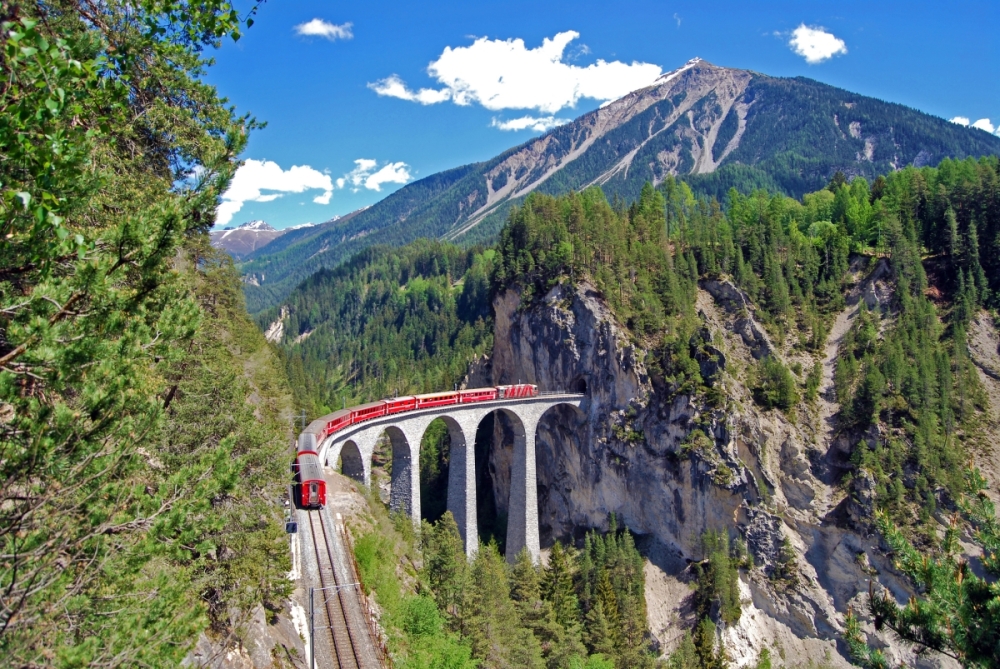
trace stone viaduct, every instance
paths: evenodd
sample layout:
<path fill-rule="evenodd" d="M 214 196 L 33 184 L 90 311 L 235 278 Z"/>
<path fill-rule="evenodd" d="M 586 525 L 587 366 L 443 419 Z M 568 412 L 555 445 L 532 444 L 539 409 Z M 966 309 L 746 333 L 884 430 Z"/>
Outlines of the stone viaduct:
<path fill-rule="evenodd" d="M 299 435 L 299 449 L 315 450 L 324 466 L 335 467 L 340 459 L 343 473 L 368 487 L 371 482 L 372 457 L 378 440 L 385 433 L 390 440 L 392 453 L 390 509 L 407 513 L 416 525 L 420 524 L 419 451 L 422 438 L 430 423 L 439 418 L 446 423 L 451 445 L 447 498 L 447 509 L 452 512 L 470 557 L 475 553 L 478 543 L 475 466 L 475 438 L 478 427 L 485 417 L 494 412 L 501 412 L 509 418 L 515 434 L 506 547 L 507 560 L 512 561 L 525 546 L 534 561 L 539 561 L 539 541 L 535 459 L 535 434 L 540 420 L 548 410 L 558 405 L 568 405 L 580 408 L 585 395 L 572 393 L 550 393 L 529 398 L 497 400 L 415 410 L 374 419 L 349 427 L 323 438 L 326 417 L 315 420 Z"/>

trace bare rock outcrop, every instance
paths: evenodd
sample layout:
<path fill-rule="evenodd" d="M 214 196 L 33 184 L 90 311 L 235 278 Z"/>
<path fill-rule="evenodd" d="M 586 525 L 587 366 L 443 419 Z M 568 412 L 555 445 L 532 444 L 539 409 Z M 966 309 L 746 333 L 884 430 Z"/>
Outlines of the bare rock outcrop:
<path fill-rule="evenodd" d="M 850 666 L 841 634 L 848 606 L 859 611 L 873 577 L 903 599 L 909 592 L 873 539 L 850 524 L 850 512 L 862 513 L 865 500 L 849 500 L 824 460 L 838 454 L 831 437 L 811 416 L 818 410 L 803 403 L 794 422 L 778 411 L 763 411 L 752 402 L 743 374 L 759 358 L 777 351 L 743 293 L 728 280 L 703 283 L 696 305 L 705 327 L 691 340 L 692 354 L 712 363 L 706 368 L 723 399 L 714 402 L 678 392 L 656 351 L 644 349 L 615 319 L 599 291 L 589 283 L 555 286 L 541 300 L 525 305 L 516 291 L 508 290 L 495 298 L 496 329 L 491 371 L 493 383 L 531 382 L 546 390 L 586 391 L 587 398 L 580 410 L 556 407 L 540 423 L 536 439 L 539 520 L 543 547 L 555 540 L 576 541 L 590 528 L 606 529 L 611 512 L 650 547 L 646 579 L 652 629 L 664 653 L 682 636 L 685 600 L 677 597 L 687 561 L 702 559 L 700 537 L 705 530 L 726 530 L 747 544 L 756 566 L 743 576 L 744 613 L 739 622 L 721 631 L 736 666 L 754 663 L 761 648 L 781 649 L 786 666 L 820 662 L 830 666 Z M 503 513 L 509 494 L 512 441 L 502 419 L 497 421 L 489 463 L 496 506 Z M 878 637 L 869 621 L 870 638 L 893 658 L 920 666 L 933 666 Z M 859 286 L 858 299 L 870 293 L 879 307 L 889 302 L 885 275 Z M 775 581 L 775 567 L 785 542 L 791 546 L 793 578 Z"/>

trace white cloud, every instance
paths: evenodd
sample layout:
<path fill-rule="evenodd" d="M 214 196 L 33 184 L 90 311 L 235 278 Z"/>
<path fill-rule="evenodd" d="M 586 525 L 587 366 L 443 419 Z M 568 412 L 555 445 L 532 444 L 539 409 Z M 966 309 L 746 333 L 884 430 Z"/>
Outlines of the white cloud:
<path fill-rule="evenodd" d="M 816 64 L 829 59 L 838 54 L 847 54 L 846 43 L 821 27 L 812 28 L 802 24 L 792 32 L 792 37 L 789 43 L 795 53 L 805 58 L 806 62 L 810 64 Z"/>
<path fill-rule="evenodd" d="M 530 129 L 537 132 L 544 132 L 553 128 L 564 124 L 570 122 L 570 119 L 563 119 L 552 116 L 542 117 L 537 117 L 525 116 L 519 118 L 501 121 L 496 118 L 492 119 L 491 126 L 505 131 L 517 131 L 526 129 Z"/>
<path fill-rule="evenodd" d="M 297 34 L 307 36 L 316 36 L 323 37 L 331 41 L 338 39 L 353 39 L 352 24 L 350 22 L 340 25 L 330 23 L 318 18 L 315 18 L 310 21 L 295 26 L 295 30 Z"/>
<path fill-rule="evenodd" d="M 403 162 L 388 163 L 376 170 L 378 164 L 376 160 L 368 159 L 358 159 L 354 161 L 356 166 L 351 172 L 336 180 L 337 188 L 342 189 L 348 185 L 352 185 L 352 189 L 355 193 L 363 187 L 369 190 L 380 191 L 383 184 L 390 183 L 405 184 L 413 178 L 410 172 L 410 166 Z"/>
<path fill-rule="evenodd" d="M 417 102 L 426 105 L 447 101 L 451 96 L 451 91 L 447 89 L 437 90 L 424 88 L 417 91 L 410 91 L 402 80 L 396 75 L 391 75 L 386 78 L 377 82 L 368 84 L 368 87 L 375 91 L 378 95 L 398 98 L 409 101 Z"/>
<path fill-rule="evenodd" d="M 325 191 L 312 201 L 321 204 L 328 204 L 332 195 L 333 185 L 331 178 L 307 165 L 293 166 L 285 171 L 275 162 L 249 159 L 237 170 L 229 187 L 222 196 L 222 200 L 217 209 L 217 225 L 227 225 L 246 201 L 261 202 L 269 202 L 279 198 L 286 193 L 301 193 L 307 190 L 320 189 Z M 261 191 L 278 191 L 265 193 Z"/>
<path fill-rule="evenodd" d="M 995 129 L 989 118 L 984 118 L 976 121 L 971 124 L 972 127 L 980 129 L 990 133 L 994 133 Z"/>
<path fill-rule="evenodd" d="M 581 67 L 564 62 L 566 46 L 580 35 L 574 31 L 567 31 L 545 39 L 539 47 L 529 50 L 522 39 L 494 40 L 479 38 L 467 47 L 446 47 L 439 58 L 428 65 L 428 73 L 444 88 L 413 91 L 396 75 L 368 85 L 378 94 L 426 104 L 440 103 L 450 99 L 456 104 L 464 106 L 476 103 L 492 111 L 508 109 L 533 109 L 546 114 L 553 114 L 563 108 L 575 106 L 582 97 L 603 101 L 616 99 L 632 91 L 652 84 L 662 72 L 656 64 L 599 60 L 589 66 Z"/>
<path fill-rule="evenodd" d="M 971 123 L 970 118 L 961 116 L 957 116 L 950 119 L 950 122 L 967 127 L 971 127 L 983 130 L 990 133 L 1000 136 L 1000 127 L 995 127 L 989 118 L 981 118 Z"/>

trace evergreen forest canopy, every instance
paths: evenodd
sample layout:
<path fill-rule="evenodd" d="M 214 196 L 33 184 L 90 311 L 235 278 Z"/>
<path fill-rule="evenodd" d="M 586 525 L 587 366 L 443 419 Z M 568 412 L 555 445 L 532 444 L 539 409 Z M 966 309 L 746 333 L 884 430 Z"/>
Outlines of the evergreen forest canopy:
<path fill-rule="evenodd" d="M 55 0 L 47 3 L 5 2 L 0 9 L 0 51 L 5 75 L 0 90 L 0 411 L 0 651 L 4 666 L 35 667 L 132 666 L 177 667 L 208 627 L 226 643 L 236 643 L 252 610 L 261 604 L 275 611 L 286 595 L 289 563 L 278 501 L 284 487 L 290 399 L 282 368 L 246 314 L 240 283 L 229 259 L 210 247 L 207 236 L 219 195 L 227 186 L 253 120 L 236 116 L 201 78 L 208 61 L 202 53 L 253 23 L 225 1 L 202 3 L 168 0 L 134 3 Z"/>
<path fill-rule="evenodd" d="M 392 520 L 376 510 L 377 526 L 359 539 L 355 549 L 365 588 L 374 591 L 383 607 L 383 620 L 397 666 L 414 667 L 576 669 L 625 669 L 653 667 L 656 660 L 648 638 L 642 559 L 629 532 L 620 530 L 612 515 L 608 534 L 588 533 L 581 551 L 554 543 L 546 567 L 534 566 L 526 550 L 521 552 L 512 566 L 505 561 L 495 543 L 480 544 L 475 557 L 469 562 L 458 528 L 449 511 L 434 525 L 424 523 L 418 543 L 409 519 L 399 516 Z M 395 567 L 405 555 L 402 564 L 422 564 L 422 569 L 409 571 L 404 578 L 418 581 L 416 594 L 408 594 Z"/>
<path fill-rule="evenodd" d="M 463 379 L 471 359 L 492 349 L 492 331 L 489 301 L 489 279 L 493 250 L 467 249 L 422 239 L 402 248 L 370 247 L 334 270 L 323 270 L 301 284 L 282 307 L 269 310 L 257 317 L 262 330 L 282 316 L 282 309 L 287 308 L 284 345 L 288 373 L 297 402 L 311 417 L 386 396 L 438 391 L 452 387 Z"/>

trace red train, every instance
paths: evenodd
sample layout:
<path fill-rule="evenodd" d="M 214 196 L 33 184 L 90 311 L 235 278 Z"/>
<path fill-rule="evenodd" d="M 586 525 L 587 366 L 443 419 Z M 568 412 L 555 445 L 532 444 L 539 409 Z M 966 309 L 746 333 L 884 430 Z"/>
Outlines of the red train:
<path fill-rule="evenodd" d="M 538 388 L 533 384 L 517 384 L 511 385 L 418 395 L 386 399 L 338 411 L 323 417 L 310 425 L 317 444 L 330 435 L 348 427 L 368 420 L 413 410 L 502 399 L 527 398 L 537 396 Z M 293 469 L 295 473 L 297 501 L 302 508 L 318 508 L 325 505 L 326 486 L 317 452 L 300 445 Z"/>
<path fill-rule="evenodd" d="M 323 475 L 323 471 L 317 452 L 313 450 L 300 450 L 292 466 L 295 482 L 295 487 L 297 499 L 295 501 L 300 508 L 320 508 L 325 505 L 326 491 L 326 482 Z"/>
<path fill-rule="evenodd" d="M 317 438 L 322 439 L 347 427 L 371 419 L 413 410 L 443 406 L 504 399 L 536 397 L 538 393 L 537 386 L 532 384 L 517 384 L 512 385 L 454 391 L 393 398 L 378 401 L 335 412 L 324 417 L 325 425 Z"/>

